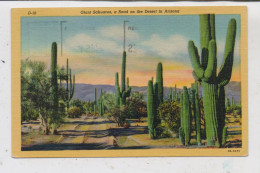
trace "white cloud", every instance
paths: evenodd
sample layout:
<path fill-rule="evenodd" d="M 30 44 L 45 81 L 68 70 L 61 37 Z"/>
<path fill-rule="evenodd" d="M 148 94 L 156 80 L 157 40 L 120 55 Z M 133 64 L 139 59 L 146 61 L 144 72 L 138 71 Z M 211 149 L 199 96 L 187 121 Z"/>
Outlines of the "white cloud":
<path fill-rule="evenodd" d="M 103 27 L 98 30 L 98 31 L 101 35 L 103 37 L 111 39 L 118 41 L 123 41 L 123 26 L 119 25 L 112 25 L 114 26 Z M 128 30 L 126 26 L 126 39 L 129 40 L 135 40 L 139 39 L 139 34 L 136 32 L 132 30 Z"/>
<path fill-rule="evenodd" d="M 117 44 L 117 42 L 92 36 L 82 33 L 80 34 L 74 35 L 74 36 L 66 40 L 66 49 L 82 50 L 85 52 L 97 53 L 100 52 L 108 52 L 112 53 L 117 54 L 122 52 L 122 48 L 121 46 Z"/>
<path fill-rule="evenodd" d="M 163 38 L 157 34 L 153 34 L 150 38 L 150 39 L 143 42 L 142 45 L 146 46 L 147 47 L 152 51 L 160 56 L 167 58 L 172 58 L 173 56 L 177 56 L 181 54 L 188 54 L 187 43 L 188 45 L 188 39 L 185 37 L 181 35 L 173 35 L 169 37 L 166 39 Z"/>

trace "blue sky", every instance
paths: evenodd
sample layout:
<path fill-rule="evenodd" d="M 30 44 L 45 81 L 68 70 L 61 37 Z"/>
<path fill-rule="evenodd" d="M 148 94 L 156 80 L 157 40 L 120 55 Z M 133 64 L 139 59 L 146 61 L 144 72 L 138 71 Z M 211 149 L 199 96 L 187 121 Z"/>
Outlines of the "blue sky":
<path fill-rule="evenodd" d="M 46 62 L 48 65 L 50 62 L 50 53 L 51 43 L 55 41 L 58 45 L 58 63 L 65 66 L 66 58 L 69 58 L 72 70 L 76 75 L 76 82 L 80 83 L 103 84 L 114 84 L 114 72 L 120 72 L 121 66 L 121 59 L 123 47 L 123 21 L 127 19 L 126 28 L 127 73 L 130 78 L 130 84 L 139 86 L 146 85 L 150 78 L 155 75 L 156 64 L 160 61 L 163 62 L 166 85 L 172 85 L 179 82 L 180 86 L 187 85 L 193 80 L 191 73 L 192 69 L 188 54 L 187 45 L 189 40 L 193 40 L 198 47 L 200 46 L 199 39 L 199 15 L 194 15 L 170 16 L 111 16 L 69 17 L 23 17 L 21 21 L 22 31 L 22 58 L 29 58 Z M 216 15 L 216 31 L 218 47 L 218 60 L 219 66 L 222 61 L 226 34 L 228 23 L 231 18 L 235 18 L 237 22 L 237 33 L 235 55 L 235 65 L 234 76 L 239 74 L 240 15 Z M 60 21 L 66 21 L 62 24 L 63 40 L 62 57 L 60 53 L 61 49 L 61 28 Z M 127 29 L 134 26 L 134 30 Z"/>

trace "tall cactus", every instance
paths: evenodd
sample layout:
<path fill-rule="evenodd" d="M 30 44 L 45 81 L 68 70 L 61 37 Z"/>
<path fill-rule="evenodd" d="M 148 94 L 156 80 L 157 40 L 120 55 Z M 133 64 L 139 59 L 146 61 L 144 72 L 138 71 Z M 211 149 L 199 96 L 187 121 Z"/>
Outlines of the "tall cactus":
<path fill-rule="evenodd" d="M 118 73 L 116 73 L 115 76 L 115 84 L 116 98 L 116 106 L 119 107 L 120 105 L 120 96 L 121 92 L 120 94 L 119 80 L 118 77 Z"/>
<path fill-rule="evenodd" d="M 102 117 L 104 114 L 104 109 L 103 96 L 103 92 L 101 88 L 101 91 L 99 101 L 99 113 Z"/>
<path fill-rule="evenodd" d="M 94 88 L 94 116 L 96 116 L 97 102 L 97 90 L 98 89 Z"/>
<path fill-rule="evenodd" d="M 75 88 L 75 76 L 74 74 L 72 79 L 71 69 L 69 67 L 69 61 L 67 58 L 66 71 L 66 97 L 67 111 L 69 110 L 69 106 L 70 102 L 73 97 Z"/>
<path fill-rule="evenodd" d="M 158 104 L 161 104 L 163 101 L 164 96 L 163 81 L 163 69 L 162 64 L 160 61 L 157 66 L 156 81 L 156 82 L 158 86 Z"/>
<path fill-rule="evenodd" d="M 52 117 L 55 124 L 55 120 L 58 118 L 59 102 L 58 86 L 57 69 L 57 43 L 55 42 L 52 43 L 51 56 L 51 85 L 52 103 L 53 112 L 52 110 Z"/>
<path fill-rule="evenodd" d="M 154 95 L 153 82 L 151 79 L 148 83 L 148 94 L 147 109 L 148 121 L 148 125 L 149 135 L 151 139 L 154 139 L 156 137 L 155 122 L 155 117 L 156 115 Z"/>
<path fill-rule="evenodd" d="M 168 95 L 168 100 L 174 101 L 173 100 L 173 91 L 172 87 L 170 87 Z"/>
<path fill-rule="evenodd" d="M 174 92 L 174 100 L 175 102 L 179 100 L 178 99 L 177 87 L 175 83 Z"/>
<path fill-rule="evenodd" d="M 199 98 L 198 83 L 196 81 L 195 84 L 192 85 L 192 87 L 194 94 L 194 114 L 195 120 L 196 132 L 197 144 L 200 145 L 201 145 L 201 131 L 200 133 L 201 129 L 201 115 L 200 111 Z"/>
<path fill-rule="evenodd" d="M 131 91 L 131 87 L 129 87 L 129 79 L 127 79 L 127 86 L 126 83 L 125 79 L 126 69 L 126 53 L 124 50 L 122 60 L 121 78 L 121 92 L 120 90 L 118 78 L 118 74 L 117 72 L 115 76 L 116 80 L 115 78 L 116 90 L 116 96 L 117 94 L 116 100 L 116 104 L 118 100 L 119 97 L 120 99 L 120 106 L 124 106 L 126 103 L 126 98 L 130 96 Z"/>
<path fill-rule="evenodd" d="M 192 64 L 194 71 L 193 73 L 195 80 L 201 82 L 203 93 L 203 100 L 205 116 L 206 126 L 206 134 L 207 138 L 208 146 L 221 146 L 222 137 L 223 129 L 225 125 L 225 91 L 224 87 L 229 83 L 231 76 L 232 72 L 233 60 L 234 49 L 236 30 L 236 19 L 231 19 L 229 23 L 227 34 L 225 52 L 224 57 L 224 61 L 217 76 L 217 50 L 216 46 L 215 25 L 215 14 L 204 14 L 200 16 L 200 41 L 202 50 L 201 51 L 201 61 L 199 56 L 197 47 L 195 46 L 193 41 L 189 41 L 189 52 Z"/>
<path fill-rule="evenodd" d="M 186 86 L 184 86 L 183 89 L 183 93 L 181 97 L 181 128 L 179 129 L 180 139 L 184 144 L 186 146 L 188 146 L 190 144 L 191 130 L 191 111 L 189 97 L 188 90 Z"/>

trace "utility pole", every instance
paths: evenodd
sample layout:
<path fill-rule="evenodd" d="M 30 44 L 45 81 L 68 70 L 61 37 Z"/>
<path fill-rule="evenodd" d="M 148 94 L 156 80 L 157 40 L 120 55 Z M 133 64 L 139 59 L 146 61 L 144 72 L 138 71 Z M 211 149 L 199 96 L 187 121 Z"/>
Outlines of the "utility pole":
<path fill-rule="evenodd" d="M 124 21 L 123 24 L 123 29 L 124 33 L 123 31 L 124 36 L 123 43 L 123 49 L 125 52 L 125 42 L 126 38 L 125 40 L 126 35 L 125 26 L 126 26 L 126 22 L 130 22 L 128 21 Z"/>
<path fill-rule="evenodd" d="M 63 23 L 66 23 L 66 21 L 60 21 L 60 25 L 61 37 L 61 55 L 62 57 L 62 53 L 63 45 L 62 47 L 63 39 L 62 26 Z"/>

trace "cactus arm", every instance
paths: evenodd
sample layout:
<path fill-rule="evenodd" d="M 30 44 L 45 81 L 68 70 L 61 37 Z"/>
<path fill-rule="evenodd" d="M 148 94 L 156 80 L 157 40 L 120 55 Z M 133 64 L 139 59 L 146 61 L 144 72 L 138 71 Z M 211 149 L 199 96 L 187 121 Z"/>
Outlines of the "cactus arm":
<path fill-rule="evenodd" d="M 117 86 L 119 86 L 118 72 L 116 72 L 115 75 L 115 86 L 117 90 Z"/>
<path fill-rule="evenodd" d="M 232 71 L 233 61 L 234 55 L 233 57 L 234 51 L 235 40 L 236 34 L 236 21 L 235 19 L 231 19 L 229 23 L 226 40 L 225 51 L 224 57 L 224 61 L 220 69 L 220 71 L 218 75 L 218 83 L 220 86 L 224 86 L 229 83 L 231 77 Z"/>
<path fill-rule="evenodd" d="M 156 82 L 158 85 L 158 102 L 159 104 L 163 102 L 164 95 L 163 82 L 163 69 L 162 64 L 160 61 L 157 66 L 156 78 Z"/>
<path fill-rule="evenodd" d="M 210 24 L 210 15 L 208 14 L 204 14 L 200 15 L 200 39 L 201 49 L 203 50 L 204 48 L 208 48 L 208 44 L 210 40 L 210 27 L 211 29 Z"/>
<path fill-rule="evenodd" d="M 126 92 L 126 97 L 129 97 L 131 92 L 131 89 L 133 88 L 129 87 Z"/>
<path fill-rule="evenodd" d="M 128 91 L 129 85 L 129 78 L 127 76 L 127 81 L 126 88 Z"/>
<path fill-rule="evenodd" d="M 125 81 L 126 67 L 126 53 L 124 50 L 123 55 L 122 62 L 121 77 L 121 90 L 122 92 L 125 91 L 126 85 L 125 86 Z"/>
<path fill-rule="evenodd" d="M 72 86 L 70 94 L 70 100 L 71 100 L 74 94 L 75 86 L 75 75 L 73 75 L 73 84 L 71 84 Z"/>
<path fill-rule="evenodd" d="M 198 79 L 199 79 L 203 78 L 204 74 L 204 71 L 199 61 L 199 57 L 197 47 L 195 46 L 193 41 L 189 41 L 188 45 L 189 53 L 193 68 L 194 68 L 194 72 L 195 72 Z"/>
<path fill-rule="evenodd" d="M 198 77 L 194 71 L 193 70 L 192 75 L 195 80 L 196 81 L 202 82 L 201 81 L 200 77 L 199 79 Z"/>
<path fill-rule="evenodd" d="M 211 40 L 209 44 L 209 52 L 208 61 L 207 68 L 205 70 L 204 76 L 204 80 L 207 81 L 210 79 L 215 78 L 216 74 L 217 59 L 216 56 L 216 44 L 215 40 Z"/>
<path fill-rule="evenodd" d="M 215 15 L 214 14 L 210 14 L 209 16 L 210 30 L 210 40 L 208 41 L 212 40 L 216 40 L 215 27 Z"/>

